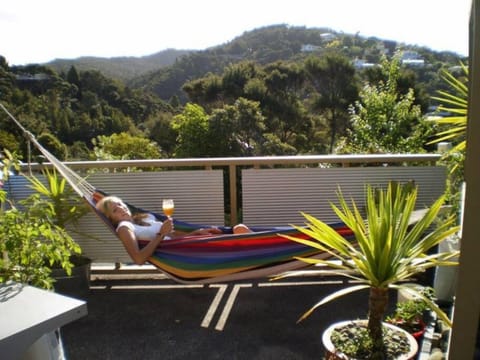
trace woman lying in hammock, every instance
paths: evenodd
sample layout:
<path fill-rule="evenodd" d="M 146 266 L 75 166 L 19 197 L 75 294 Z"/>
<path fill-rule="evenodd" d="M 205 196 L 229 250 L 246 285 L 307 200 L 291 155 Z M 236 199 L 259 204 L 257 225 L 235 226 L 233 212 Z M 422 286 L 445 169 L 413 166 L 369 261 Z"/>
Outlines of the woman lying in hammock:
<path fill-rule="evenodd" d="M 140 265 L 145 263 L 147 259 L 151 257 L 155 250 L 162 241 L 176 238 L 187 235 L 198 235 L 219 234 L 223 233 L 221 229 L 214 227 L 198 229 L 188 233 L 180 231 L 174 229 L 173 220 L 170 218 L 163 222 L 156 219 L 154 215 L 147 213 L 132 215 L 130 209 L 120 198 L 113 196 L 106 196 L 96 203 L 96 208 L 108 218 L 116 228 L 116 231 L 124 246 L 127 252 L 135 263 Z M 239 224 L 233 227 L 233 233 L 237 234 L 253 232 L 248 227 L 242 224 Z M 149 241 L 148 245 L 140 249 L 137 240 L 145 240 Z"/>

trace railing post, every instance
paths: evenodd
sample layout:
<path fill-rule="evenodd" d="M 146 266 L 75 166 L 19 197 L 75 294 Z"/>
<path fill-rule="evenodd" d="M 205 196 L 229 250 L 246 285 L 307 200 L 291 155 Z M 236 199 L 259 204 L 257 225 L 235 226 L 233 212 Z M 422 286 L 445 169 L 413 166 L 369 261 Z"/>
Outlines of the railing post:
<path fill-rule="evenodd" d="M 237 222 L 237 200 L 236 177 L 236 165 L 230 163 L 229 168 L 229 177 L 230 199 L 230 225 L 232 226 L 236 224 Z"/>

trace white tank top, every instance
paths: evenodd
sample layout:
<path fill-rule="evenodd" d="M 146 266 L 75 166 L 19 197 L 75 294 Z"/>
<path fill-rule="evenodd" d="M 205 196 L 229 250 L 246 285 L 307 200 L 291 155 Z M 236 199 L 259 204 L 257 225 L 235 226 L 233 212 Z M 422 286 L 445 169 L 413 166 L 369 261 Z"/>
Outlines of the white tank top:
<path fill-rule="evenodd" d="M 134 232 L 135 235 L 138 240 L 142 240 L 151 241 L 155 239 L 160 230 L 163 223 L 155 218 L 152 214 L 147 214 L 149 215 L 141 220 L 150 225 L 141 225 L 135 224 L 130 221 L 122 221 L 117 225 L 116 231 L 118 232 L 121 227 L 126 227 L 130 230 Z M 166 240 L 170 239 L 170 237 L 163 238 Z"/>

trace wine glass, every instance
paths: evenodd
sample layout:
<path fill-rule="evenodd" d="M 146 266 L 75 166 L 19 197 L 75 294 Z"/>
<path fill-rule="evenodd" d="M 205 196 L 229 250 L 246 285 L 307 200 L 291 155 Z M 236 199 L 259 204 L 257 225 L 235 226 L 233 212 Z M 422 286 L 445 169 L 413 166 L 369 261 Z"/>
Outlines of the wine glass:
<path fill-rule="evenodd" d="M 162 206 L 163 211 L 166 216 L 170 218 L 173 215 L 174 211 L 174 203 L 173 199 L 163 199 Z"/>

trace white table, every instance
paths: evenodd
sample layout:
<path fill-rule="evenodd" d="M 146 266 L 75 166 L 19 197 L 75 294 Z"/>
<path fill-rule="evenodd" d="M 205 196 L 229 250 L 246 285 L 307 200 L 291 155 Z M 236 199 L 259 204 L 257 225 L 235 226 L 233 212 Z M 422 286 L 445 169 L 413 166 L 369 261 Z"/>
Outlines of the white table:
<path fill-rule="evenodd" d="M 34 287 L 17 283 L 10 282 L 6 284 L 0 284 L 0 357 L 4 359 L 19 359 L 29 347 L 38 339 L 44 335 L 64 325 L 87 315 L 87 307 L 86 302 Z"/>

